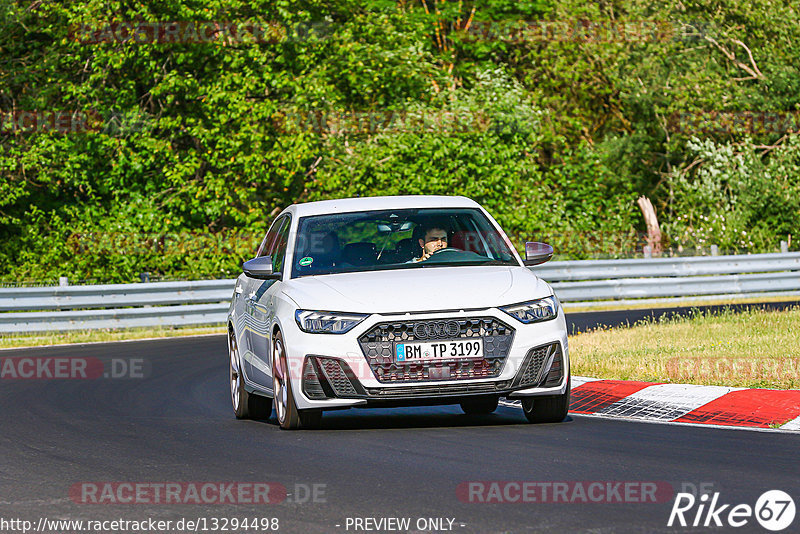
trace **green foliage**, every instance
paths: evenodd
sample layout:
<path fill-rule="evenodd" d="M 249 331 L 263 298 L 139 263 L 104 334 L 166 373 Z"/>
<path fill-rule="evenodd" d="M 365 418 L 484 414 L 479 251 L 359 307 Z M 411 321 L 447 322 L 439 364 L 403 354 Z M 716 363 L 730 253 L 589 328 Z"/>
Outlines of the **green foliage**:
<path fill-rule="evenodd" d="M 412 103 L 395 120 L 396 126 L 371 136 L 352 139 L 347 135 L 325 135 L 322 153 L 328 154 L 309 186 L 309 199 L 387 194 L 464 194 L 487 206 L 490 211 L 508 219 L 514 216 L 503 207 L 530 203 L 527 213 L 535 207 L 534 201 L 542 196 L 538 184 L 541 176 L 535 165 L 535 147 L 539 139 L 540 111 L 529 101 L 520 85 L 499 69 L 479 74 L 475 85 L 471 90 L 460 89 L 446 95 L 435 95 L 430 104 Z"/>
<path fill-rule="evenodd" d="M 692 139 L 687 145 L 700 164 L 687 171 L 675 172 L 668 177 L 667 183 L 674 200 L 672 205 L 677 213 L 664 228 L 676 244 L 682 247 L 706 248 L 715 243 L 724 251 L 745 252 L 778 249 L 780 240 L 794 232 L 800 215 L 800 136 L 792 136 L 785 144 L 777 148 L 765 163 L 750 140 L 739 145 L 715 143 L 712 139 Z"/>
<path fill-rule="evenodd" d="M 581 145 L 565 153 L 549 168 L 543 169 L 537 164 L 543 137 L 543 112 L 522 85 L 499 68 L 477 73 L 472 88 L 456 90 L 434 100 L 431 104 L 410 106 L 399 126 L 366 138 L 351 139 L 345 135 L 326 135 L 323 153 L 329 154 L 309 185 L 311 199 L 376 195 L 423 194 L 461 194 L 477 200 L 490 211 L 518 245 L 533 239 L 547 239 L 559 247 L 560 253 L 583 258 L 590 253 L 604 253 L 615 244 L 629 244 L 634 197 L 626 182 L 613 176 L 591 147 Z"/>
<path fill-rule="evenodd" d="M 51 279 L 60 275 L 115 281 L 135 280 L 140 271 L 179 277 L 229 277 L 252 252 L 276 212 L 292 202 L 357 195 L 442 193 L 467 195 L 487 206 L 519 246 L 527 239 L 548 239 L 564 257 L 631 254 L 644 227 L 634 199 L 641 194 L 654 199 L 668 242 L 685 248 L 715 243 L 725 250 L 769 251 L 792 230 L 798 215 L 797 139 L 779 128 L 754 129 L 744 120 L 721 126 L 710 112 L 768 112 L 791 118 L 800 110 L 800 34 L 798 1 L 696 0 L 675 4 L 636 0 L 608 3 L 491 0 L 484 2 L 381 0 L 220 0 L 134 3 L 112 0 L 4 1 L 0 3 L 0 231 L 0 279 Z M 265 43 L 217 40 L 198 43 L 81 42 L 82 25 L 97 28 L 124 21 L 250 22 L 275 31 Z M 21 111 L 73 114 L 88 125 L 81 131 L 21 128 L 8 121 Z M 331 130 L 321 118 L 367 116 L 370 125 Z"/>

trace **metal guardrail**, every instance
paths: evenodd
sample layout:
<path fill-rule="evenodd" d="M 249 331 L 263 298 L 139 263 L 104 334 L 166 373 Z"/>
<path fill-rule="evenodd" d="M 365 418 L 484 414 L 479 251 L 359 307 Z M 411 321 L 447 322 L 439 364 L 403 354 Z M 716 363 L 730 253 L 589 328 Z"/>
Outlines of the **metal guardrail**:
<path fill-rule="evenodd" d="M 537 275 L 551 283 L 561 302 L 617 301 L 635 299 L 708 296 L 740 297 L 800 293 L 800 253 L 777 253 L 771 254 L 687 257 L 667 258 L 553 262 L 531 268 Z"/>
<path fill-rule="evenodd" d="M 0 311 L 33 310 L 55 310 L 89 308 L 106 308 L 136 306 L 159 306 L 177 304 L 191 304 L 230 301 L 235 280 L 221 280 L 119 284 L 8 288 L 0 288 Z"/>
<path fill-rule="evenodd" d="M 0 312 L 13 312 L 0 314 L 0 333 L 18 333 L 48 331 L 87 330 L 165 326 L 182 326 L 224 323 L 235 280 L 223 280 L 93 285 L 9 288 L 0 288 Z"/>
<path fill-rule="evenodd" d="M 800 294 L 800 253 L 754 255 L 554 262 L 530 268 L 539 276 L 551 283 L 560 300 L 565 303 L 642 302 L 648 299 L 720 295 L 725 297 Z M 136 283 L 130 284 L 0 288 L 0 334 L 52 331 L 86 330 L 162 326 L 181 326 L 224 323 L 235 279 L 202 281 Z"/>
<path fill-rule="evenodd" d="M 188 326 L 207 325 L 221 325 L 225 323 L 229 303 L 216 303 L 214 304 L 187 305 L 97 310 L 85 310 L 9 313 L 0 314 L 0 334 L 16 334 L 32 332 L 115 329 L 123 328 Z"/>
<path fill-rule="evenodd" d="M 220 280 L 93 285 L 0 288 L 0 312 L 12 312 L 0 314 L 0 333 L 18 333 L 48 331 L 87 330 L 164 326 L 182 326 L 208 324 L 224 324 L 236 279 Z"/>
<path fill-rule="evenodd" d="M 547 281 L 556 282 L 648 277 L 652 278 L 773 272 L 796 270 L 800 270 L 800 251 L 791 253 L 781 253 L 750 255 L 704 256 L 643 259 L 594 260 L 551 262 L 531 268 L 535 273 Z"/>
<path fill-rule="evenodd" d="M 668 278 L 626 278 L 614 280 L 607 280 L 553 283 L 552 285 L 559 299 L 565 302 L 644 298 L 704 296 L 715 295 L 736 295 L 745 296 L 749 295 L 800 290 L 800 273 L 794 272 L 785 273 L 767 273 L 740 275 Z"/>

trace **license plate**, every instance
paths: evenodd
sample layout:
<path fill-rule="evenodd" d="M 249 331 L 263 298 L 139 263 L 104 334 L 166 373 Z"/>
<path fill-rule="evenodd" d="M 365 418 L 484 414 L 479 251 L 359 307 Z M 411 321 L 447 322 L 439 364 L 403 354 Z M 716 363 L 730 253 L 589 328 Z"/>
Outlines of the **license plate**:
<path fill-rule="evenodd" d="M 419 342 L 397 343 L 395 347 L 396 362 L 415 362 L 460 359 L 479 359 L 484 357 L 483 341 L 480 337 L 475 339 L 455 340 L 445 340 L 433 342 Z"/>

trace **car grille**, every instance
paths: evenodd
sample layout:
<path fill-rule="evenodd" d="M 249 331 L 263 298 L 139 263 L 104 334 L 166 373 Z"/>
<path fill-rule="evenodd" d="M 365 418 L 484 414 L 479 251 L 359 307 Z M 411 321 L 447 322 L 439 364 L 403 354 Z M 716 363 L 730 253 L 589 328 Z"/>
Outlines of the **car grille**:
<path fill-rule="evenodd" d="M 559 345 L 559 349 L 556 354 L 550 369 L 546 377 L 545 376 L 543 387 L 553 387 L 557 386 L 562 382 L 563 374 L 563 357 Z"/>
<path fill-rule="evenodd" d="M 346 375 L 341 366 L 340 362 L 329 358 L 318 358 L 317 361 L 320 362 L 322 369 L 328 382 L 335 392 L 336 396 L 341 397 L 357 396 L 358 394 L 350 380 Z"/>
<path fill-rule="evenodd" d="M 455 380 L 497 377 L 501 373 L 513 341 L 514 331 L 510 326 L 493 317 L 467 318 L 385 322 L 377 324 L 359 338 L 359 344 L 377 380 L 384 383 L 413 382 L 432 380 Z M 484 358 L 467 360 L 438 360 L 434 362 L 421 362 L 407 363 L 394 361 L 394 343 L 412 341 L 434 341 L 438 339 L 467 339 L 482 337 L 484 349 Z M 437 331 L 438 337 L 418 337 L 419 333 L 427 329 L 433 332 L 434 328 L 427 328 L 432 323 L 447 323 L 451 328 Z M 457 323 L 458 327 L 457 331 L 452 323 Z"/>
<path fill-rule="evenodd" d="M 425 397 L 445 395 L 458 395 L 482 393 L 492 393 L 501 392 L 507 389 L 510 385 L 510 381 L 494 383 L 462 384 L 446 385 L 435 385 L 413 386 L 381 388 L 366 388 L 367 393 L 370 398 L 392 398 Z"/>
<path fill-rule="evenodd" d="M 317 400 L 326 399 L 326 394 L 322 385 L 319 379 L 317 368 L 318 365 L 314 363 L 313 357 L 307 357 L 304 362 L 302 388 L 304 394 L 310 399 Z"/>
<path fill-rule="evenodd" d="M 344 398 L 360 398 L 365 396 L 365 392 L 352 370 L 347 363 L 337 358 L 312 355 L 307 355 L 305 360 L 302 381 L 302 391 L 309 399 L 318 400 L 335 397 Z"/>
<path fill-rule="evenodd" d="M 514 382 L 514 387 L 527 386 L 535 386 L 542 382 L 541 374 L 547 370 L 543 368 L 553 355 L 554 364 L 551 364 L 551 370 L 557 361 L 560 364 L 560 343 L 554 343 L 546 345 L 533 348 L 528 351 L 520 369 Z"/>

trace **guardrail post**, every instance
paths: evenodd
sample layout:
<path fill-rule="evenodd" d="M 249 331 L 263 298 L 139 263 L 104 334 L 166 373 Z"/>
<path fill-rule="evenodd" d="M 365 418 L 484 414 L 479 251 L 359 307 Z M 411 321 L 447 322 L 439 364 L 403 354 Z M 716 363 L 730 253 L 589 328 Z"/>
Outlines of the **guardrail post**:
<path fill-rule="evenodd" d="M 69 285 L 68 278 L 69 277 L 59 277 L 59 285 L 60 287 L 64 287 Z"/>
<path fill-rule="evenodd" d="M 787 241 L 783 241 L 783 239 L 780 243 L 781 251 L 783 253 L 787 253 L 789 252 L 788 248 L 788 244 Z"/>
<path fill-rule="evenodd" d="M 651 246 L 647 245 L 646 244 L 643 248 L 644 259 L 645 258 L 652 258 L 652 250 Z"/>
<path fill-rule="evenodd" d="M 719 252 L 718 245 L 711 245 L 711 255 L 714 256 L 718 256 L 719 254 Z"/>

